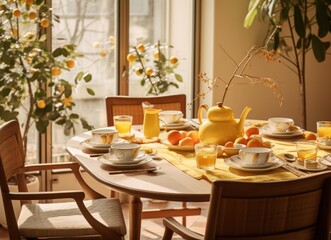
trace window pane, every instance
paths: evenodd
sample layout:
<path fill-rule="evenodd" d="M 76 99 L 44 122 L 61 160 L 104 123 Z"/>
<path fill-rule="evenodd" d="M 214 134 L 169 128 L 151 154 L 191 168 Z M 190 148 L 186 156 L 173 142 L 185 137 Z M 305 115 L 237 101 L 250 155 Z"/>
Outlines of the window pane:
<path fill-rule="evenodd" d="M 115 68 L 115 59 L 114 49 L 115 39 L 114 28 L 115 30 L 114 0 L 83 0 L 79 1 L 73 0 L 58 0 L 52 1 L 54 14 L 53 21 L 54 25 L 52 29 L 53 45 L 54 50 L 59 44 L 70 43 L 75 43 L 77 46 L 77 52 L 84 54 L 84 58 L 78 58 L 74 69 L 64 77 L 73 81 L 76 75 L 80 71 L 88 71 L 92 74 L 93 80 L 87 85 L 94 90 L 96 96 L 90 96 L 87 92 L 84 84 L 78 87 L 73 95 L 74 103 L 76 104 L 75 111 L 82 116 L 86 117 L 88 122 L 95 127 L 102 127 L 106 125 L 106 121 L 104 97 L 107 95 L 112 95 L 116 94 Z M 65 152 L 65 144 L 68 138 L 64 136 L 62 127 L 53 124 L 53 153 L 54 157 L 53 161 L 62 161 L 61 153 Z M 77 129 L 76 134 L 83 131 L 83 129 Z M 59 22 L 54 21 L 57 15 L 59 18 Z"/>

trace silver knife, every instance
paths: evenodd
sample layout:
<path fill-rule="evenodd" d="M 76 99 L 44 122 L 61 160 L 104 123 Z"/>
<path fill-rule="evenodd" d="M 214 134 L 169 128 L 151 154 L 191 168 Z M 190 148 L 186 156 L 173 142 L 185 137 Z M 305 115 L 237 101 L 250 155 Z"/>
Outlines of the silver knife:
<path fill-rule="evenodd" d="M 109 174 L 119 174 L 128 173 L 145 172 L 153 172 L 161 168 L 158 166 L 153 166 L 153 167 L 141 169 L 135 169 L 119 170 L 114 170 L 109 172 Z"/>

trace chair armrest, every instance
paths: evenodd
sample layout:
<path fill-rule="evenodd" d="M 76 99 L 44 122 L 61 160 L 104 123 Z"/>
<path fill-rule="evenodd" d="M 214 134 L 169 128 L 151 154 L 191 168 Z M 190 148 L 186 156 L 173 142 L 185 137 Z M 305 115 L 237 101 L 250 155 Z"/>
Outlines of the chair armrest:
<path fill-rule="evenodd" d="M 185 227 L 175 220 L 174 218 L 170 217 L 171 218 L 167 218 L 163 219 L 163 223 L 166 229 L 171 230 L 171 231 L 176 233 L 185 239 L 190 240 L 203 240 L 204 238 L 205 237 Z"/>
<path fill-rule="evenodd" d="M 76 190 L 72 190 L 74 191 L 62 191 L 42 192 L 10 192 L 9 195 L 12 200 L 37 200 L 54 199 L 58 199 L 71 198 L 76 200 L 77 201 L 83 201 L 85 197 L 85 193 L 82 191 Z"/>
<path fill-rule="evenodd" d="M 78 163 L 74 162 L 67 162 L 65 163 L 50 163 L 36 164 L 25 166 L 18 171 L 21 173 L 23 173 L 37 171 L 51 170 L 58 169 L 71 169 L 80 185 L 90 198 L 97 199 L 97 198 L 101 198 L 105 197 L 94 190 L 87 184 L 86 183 L 82 177 L 79 170 L 80 166 Z"/>

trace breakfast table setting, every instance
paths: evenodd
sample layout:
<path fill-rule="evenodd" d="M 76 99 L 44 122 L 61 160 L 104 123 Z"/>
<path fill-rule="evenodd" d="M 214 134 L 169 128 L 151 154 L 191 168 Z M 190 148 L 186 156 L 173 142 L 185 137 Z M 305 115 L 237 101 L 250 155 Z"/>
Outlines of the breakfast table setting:
<path fill-rule="evenodd" d="M 235 119 L 231 109 L 221 109 L 221 115 L 226 121 L 217 121 L 220 113 L 218 108 L 208 110 L 207 119 L 201 118 L 201 112 L 208 108 L 201 108 L 198 119 L 184 119 L 182 113 L 175 111 L 162 111 L 158 109 L 145 109 L 144 114 L 144 124 L 137 126 L 132 126 L 132 117 L 122 116 L 114 116 L 114 126 L 100 128 L 72 137 L 67 144 L 67 150 L 81 166 L 85 170 L 96 179 L 117 191 L 130 195 L 130 239 L 139 239 L 141 222 L 142 206 L 140 198 L 149 198 L 161 200 L 197 202 L 209 201 L 212 182 L 216 180 L 251 181 L 282 181 L 302 177 L 307 177 L 318 172 L 331 170 L 331 130 L 331 121 L 318 121 L 317 126 L 317 133 L 308 132 L 295 125 L 293 119 L 282 117 L 274 117 L 264 120 L 252 120 L 246 118 L 250 108 L 246 108 L 239 119 Z M 223 129 L 221 134 L 218 128 Z"/>

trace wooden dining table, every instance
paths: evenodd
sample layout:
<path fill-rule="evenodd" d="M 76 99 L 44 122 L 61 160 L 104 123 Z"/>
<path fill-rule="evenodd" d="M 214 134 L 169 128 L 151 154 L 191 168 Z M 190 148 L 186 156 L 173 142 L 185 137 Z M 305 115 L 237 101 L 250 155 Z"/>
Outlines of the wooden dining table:
<path fill-rule="evenodd" d="M 67 142 L 67 150 L 81 166 L 87 172 L 98 181 L 108 186 L 114 190 L 129 195 L 129 239 L 136 240 L 140 239 L 141 224 L 143 207 L 141 198 L 147 198 L 161 200 L 184 202 L 208 202 L 210 197 L 212 180 L 205 177 L 197 178 L 189 174 L 184 168 L 177 164 L 166 159 L 165 155 L 160 159 L 153 161 L 160 168 L 156 171 L 150 172 L 130 172 L 115 174 L 111 174 L 109 168 L 100 162 L 98 158 L 85 152 L 82 142 L 91 137 L 90 131 L 73 137 Z M 243 180 L 254 181 L 254 174 L 241 172 L 241 171 L 230 169 L 229 166 L 225 166 L 224 161 L 218 161 L 220 165 L 218 166 L 222 175 L 223 171 L 225 177 L 236 178 Z M 278 180 L 284 176 L 287 179 L 299 177 L 283 169 L 277 172 L 272 170 L 270 174 L 268 172 L 259 175 L 257 179 L 263 181 L 267 181 L 270 179 Z M 176 156 L 182 156 L 180 152 L 175 152 Z M 136 131 L 136 134 L 141 134 L 141 131 Z M 290 142 L 286 141 L 284 146 Z"/>

